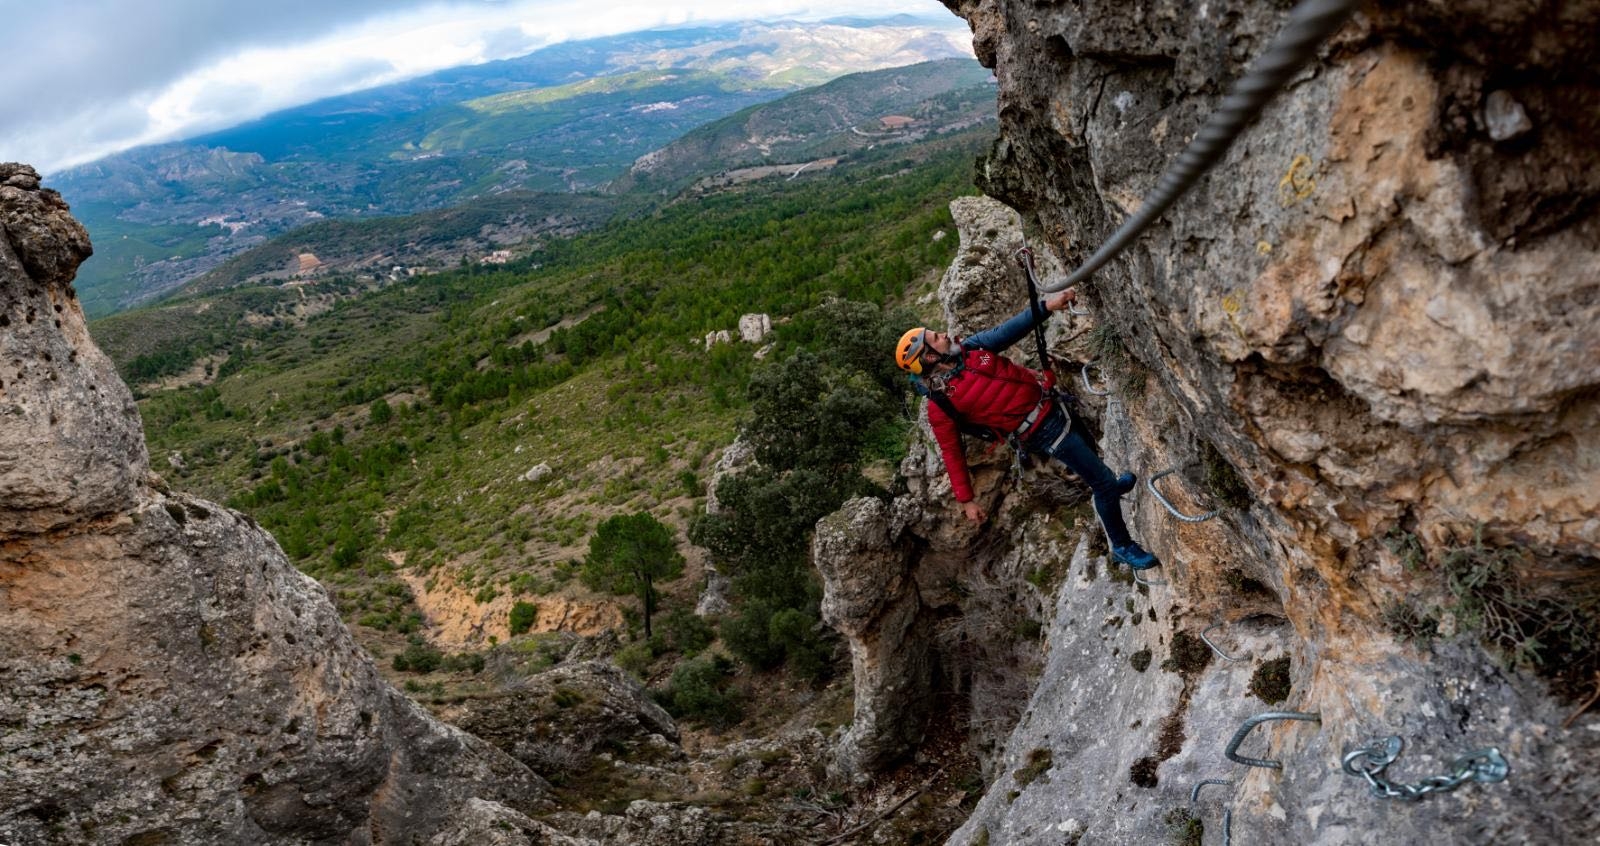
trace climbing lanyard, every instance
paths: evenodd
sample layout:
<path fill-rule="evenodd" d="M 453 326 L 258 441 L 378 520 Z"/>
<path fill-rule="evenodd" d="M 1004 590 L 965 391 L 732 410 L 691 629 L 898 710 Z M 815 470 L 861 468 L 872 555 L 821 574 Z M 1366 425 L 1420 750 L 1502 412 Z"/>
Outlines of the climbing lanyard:
<path fill-rule="evenodd" d="M 1033 329 L 1040 371 L 1050 368 L 1043 327 L 1043 323 L 1046 315 L 1040 301 L 1033 263 L 1033 254 L 1030 248 L 1024 246 L 1016 252 L 1017 259 L 1024 267 L 1030 302 L 1030 307 L 1034 323 Z"/>

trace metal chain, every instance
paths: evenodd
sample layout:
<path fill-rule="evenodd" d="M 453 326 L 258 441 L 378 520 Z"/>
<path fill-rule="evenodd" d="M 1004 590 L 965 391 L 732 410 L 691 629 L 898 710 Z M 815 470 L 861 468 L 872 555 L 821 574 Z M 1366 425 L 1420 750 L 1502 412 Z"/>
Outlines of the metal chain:
<path fill-rule="evenodd" d="M 1392 782 L 1384 776 L 1385 769 L 1397 759 L 1403 747 L 1403 739 L 1397 735 L 1370 742 L 1346 754 L 1342 760 L 1342 768 L 1347 774 L 1364 777 L 1373 795 L 1380 798 L 1416 801 L 1431 793 L 1451 791 L 1470 781 L 1489 783 L 1504 781 L 1509 772 L 1509 764 L 1495 746 L 1474 750 L 1453 760 L 1449 775 L 1430 776 L 1414 784 Z"/>

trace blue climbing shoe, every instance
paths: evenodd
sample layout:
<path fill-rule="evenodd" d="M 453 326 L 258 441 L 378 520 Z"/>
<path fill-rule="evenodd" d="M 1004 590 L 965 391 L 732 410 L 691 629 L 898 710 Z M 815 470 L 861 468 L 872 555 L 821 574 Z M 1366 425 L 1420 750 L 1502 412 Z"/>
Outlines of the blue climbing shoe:
<path fill-rule="evenodd" d="M 1135 488 L 1137 484 L 1138 476 L 1130 472 L 1126 472 L 1117 477 L 1114 489 L 1118 496 L 1124 496 Z"/>
<path fill-rule="evenodd" d="M 1112 555 L 1115 560 L 1128 566 L 1135 570 L 1144 570 L 1156 567 L 1160 562 L 1154 555 L 1145 550 L 1136 542 L 1125 546 L 1117 547 L 1112 550 Z"/>

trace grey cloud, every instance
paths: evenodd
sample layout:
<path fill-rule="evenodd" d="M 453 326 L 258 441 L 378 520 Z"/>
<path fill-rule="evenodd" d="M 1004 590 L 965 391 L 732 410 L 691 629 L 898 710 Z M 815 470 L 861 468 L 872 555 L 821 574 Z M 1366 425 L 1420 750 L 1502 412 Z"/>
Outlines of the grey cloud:
<path fill-rule="evenodd" d="M 195 69 L 250 47 L 287 46 L 364 19 L 429 6 L 473 7 L 483 0 L 440 3 L 435 0 L 274 0 L 270 2 L 209 0 L 0 0 L 0 19 L 6 23 L 0 41 L 0 143 L 26 144 L 31 138 L 69 134 L 91 141 L 110 141 L 129 124 L 125 120 L 104 121 L 95 113 L 109 111 L 126 112 L 132 102 L 146 100 L 168 83 Z M 0 148 L 0 161 L 16 157 L 14 153 Z"/>

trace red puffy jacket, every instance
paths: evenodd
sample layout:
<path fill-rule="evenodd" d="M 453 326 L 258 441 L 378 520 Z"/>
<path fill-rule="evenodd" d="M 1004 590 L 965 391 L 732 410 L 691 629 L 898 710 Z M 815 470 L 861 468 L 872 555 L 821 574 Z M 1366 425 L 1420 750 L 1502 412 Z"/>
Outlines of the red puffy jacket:
<path fill-rule="evenodd" d="M 1053 402 L 1043 392 L 1054 384 L 1053 373 L 1042 374 L 1016 364 L 994 351 L 980 348 L 965 350 L 963 357 L 963 367 L 943 381 L 943 391 L 954 409 L 966 423 L 991 429 L 1003 435 L 1015 432 L 1022 424 L 1027 415 L 1043 402 L 1036 420 L 1043 420 Z M 951 481 L 957 502 L 971 501 L 973 494 L 958 425 L 937 403 L 929 402 L 927 410 L 930 425 L 939 444 Z"/>

